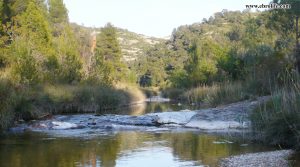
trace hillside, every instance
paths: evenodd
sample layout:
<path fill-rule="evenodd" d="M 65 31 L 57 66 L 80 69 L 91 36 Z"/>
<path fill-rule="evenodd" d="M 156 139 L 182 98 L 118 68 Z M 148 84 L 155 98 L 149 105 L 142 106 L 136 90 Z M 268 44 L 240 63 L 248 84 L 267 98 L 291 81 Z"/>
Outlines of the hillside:
<path fill-rule="evenodd" d="M 117 35 L 118 39 L 122 52 L 123 61 L 128 65 L 130 66 L 131 65 L 133 61 L 137 60 L 146 56 L 146 51 L 154 47 L 155 44 L 162 43 L 166 41 L 166 39 L 151 37 L 142 34 L 138 34 L 130 31 L 126 29 L 118 28 L 116 28 L 117 32 Z M 93 36 L 101 32 L 101 28 L 94 28 L 81 26 L 73 23 L 72 25 L 76 32 L 77 36 L 81 43 L 81 47 L 84 46 L 89 48 L 93 47 L 91 46 L 92 40 L 92 36 Z M 84 57 L 88 54 L 86 53 L 82 53 L 83 57 Z M 85 49 L 83 50 L 89 52 L 89 49 Z"/>
<path fill-rule="evenodd" d="M 165 39 L 158 38 L 146 36 L 141 34 L 136 34 L 138 33 L 131 32 L 125 29 L 117 28 L 117 30 L 118 40 L 119 40 L 122 51 L 124 61 L 129 63 L 142 57 L 145 57 L 146 55 L 146 51 L 151 48 L 156 44 L 160 43 L 165 42 Z"/>

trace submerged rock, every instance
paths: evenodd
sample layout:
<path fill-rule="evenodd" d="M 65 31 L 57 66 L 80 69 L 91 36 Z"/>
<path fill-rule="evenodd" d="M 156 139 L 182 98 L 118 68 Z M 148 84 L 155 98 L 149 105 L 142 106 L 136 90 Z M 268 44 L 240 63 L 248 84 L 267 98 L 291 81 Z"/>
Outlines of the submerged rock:
<path fill-rule="evenodd" d="M 144 101 L 149 102 L 155 102 L 159 103 L 166 102 L 170 102 L 170 99 L 168 98 L 164 98 L 160 96 L 154 96 L 150 98 L 148 98 Z"/>

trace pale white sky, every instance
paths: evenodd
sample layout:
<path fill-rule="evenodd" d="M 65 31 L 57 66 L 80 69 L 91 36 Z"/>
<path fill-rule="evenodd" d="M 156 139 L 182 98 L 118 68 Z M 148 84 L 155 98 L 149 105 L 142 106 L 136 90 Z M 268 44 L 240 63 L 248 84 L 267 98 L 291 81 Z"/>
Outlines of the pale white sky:
<path fill-rule="evenodd" d="M 81 24 L 92 27 L 103 27 L 107 22 L 111 22 L 114 26 L 127 29 L 134 32 L 150 36 L 161 37 L 169 36 L 174 28 L 176 28 L 181 25 L 191 24 L 197 22 L 201 22 L 203 18 L 208 18 L 213 15 L 213 13 L 222 11 L 222 9 L 235 10 L 242 10 L 246 9 L 245 5 L 252 5 L 269 4 L 270 0 L 64 0 L 64 2 L 69 11 L 69 17 L 71 22 L 75 22 L 81 25 Z"/>

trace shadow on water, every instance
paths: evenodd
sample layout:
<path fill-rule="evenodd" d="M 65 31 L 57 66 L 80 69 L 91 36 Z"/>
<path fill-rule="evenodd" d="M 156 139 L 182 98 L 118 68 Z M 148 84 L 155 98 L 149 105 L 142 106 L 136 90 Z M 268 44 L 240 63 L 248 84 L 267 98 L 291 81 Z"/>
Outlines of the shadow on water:
<path fill-rule="evenodd" d="M 112 133 L 92 139 L 70 138 L 54 138 L 41 133 L 29 133 L 14 135 L 12 134 L 1 136 L 0 143 L 0 166 L 15 167 L 27 166 L 50 167 L 56 166 L 65 167 L 77 166 L 106 167 L 132 167 L 139 166 L 148 167 L 153 166 L 160 167 L 170 166 L 174 167 L 179 166 L 203 166 L 201 165 L 217 166 L 218 160 L 221 158 L 244 153 L 271 150 L 273 148 L 268 148 L 260 145 L 250 144 L 246 146 L 241 146 L 244 142 L 243 140 L 235 139 L 228 137 L 212 135 L 195 132 L 161 133 L 126 132 Z M 221 141 L 234 141 L 233 143 L 223 142 Z"/>

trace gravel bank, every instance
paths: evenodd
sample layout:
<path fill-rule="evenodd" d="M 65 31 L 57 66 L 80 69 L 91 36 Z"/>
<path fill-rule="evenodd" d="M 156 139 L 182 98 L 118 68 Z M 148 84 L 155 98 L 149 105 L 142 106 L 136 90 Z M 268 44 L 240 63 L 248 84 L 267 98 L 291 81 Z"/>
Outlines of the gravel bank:
<path fill-rule="evenodd" d="M 294 152 L 291 150 L 281 150 L 279 151 L 263 152 L 257 153 L 253 153 L 240 155 L 222 159 L 220 162 L 220 167 L 289 167 L 288 157 Z"/>

